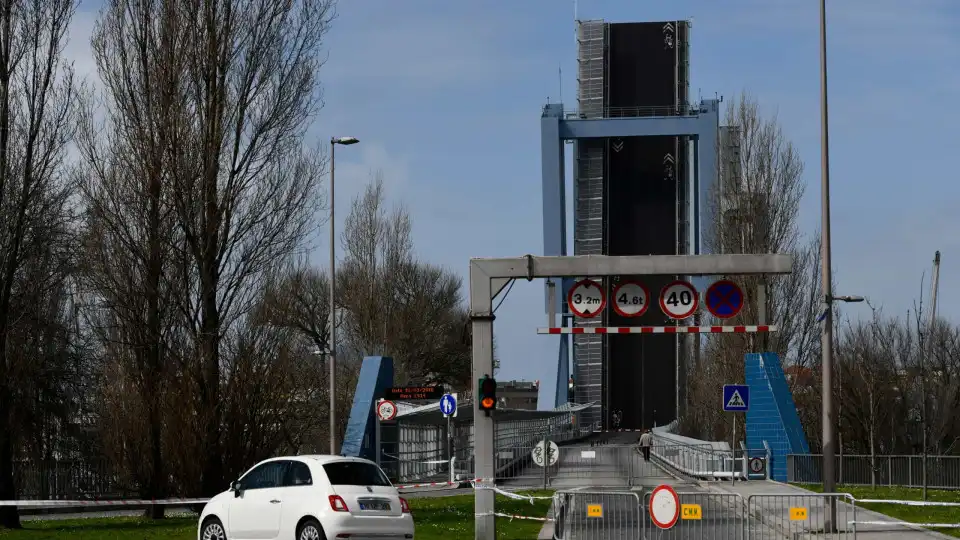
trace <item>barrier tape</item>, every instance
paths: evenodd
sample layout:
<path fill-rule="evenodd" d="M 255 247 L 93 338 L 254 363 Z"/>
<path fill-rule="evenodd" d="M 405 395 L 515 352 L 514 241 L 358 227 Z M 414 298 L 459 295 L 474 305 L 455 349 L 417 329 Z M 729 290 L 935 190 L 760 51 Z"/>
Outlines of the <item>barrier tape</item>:
<path fill-rule="evenodd" d="M 480 517 L 493 516 L 507 518 L 511 520 L 516 519 L 536 521 L 543 522 L 551 522 L 555 520 L 551 518 L 536 517 L 530 516 L 517 515 L 495 512 L 490 513 L 481 513 L 475 514 L 475 517 Z"/>
<path fill-rule="evenodd" d="M 960 502 L 921 501 L 876 499 L 859 499 L 855 498 L 854 500 L 859 503 L 884 504 L 897 504 L 911 506 L 932 506 L 955 507 L 960 507 Z"/>
<path fill-rule="evenodd" d="M 476 483 L 472 483 L 474 489 L 491 490 L 498 494 L 514 500 L 526 500 L 533 504 L 535 500 L 553 500 L 553 496 L 542 496 L 522 495 L 501 489 L 494 485 L 490 486 L 484 485 L 477 485 Z"/>
<path fill-rule="evenodd" d="M 900 521 L 850 521 L 849 524 L 864 525 L 876 525 L 885 526 L 895 525 L 911 527 L 936 528 L 960 528 L 960 523 L 949 524 L 935 523 L 916 523 Z"/>
<path fill-rule="evenodd" d="M 0 500 L 0 506 L 37 507 L 98 507 L 121 506 L 174 505 L 182 505 L 205 504 L 210 500 L 206 498 L 170 498 L 166 499 L 138 499 L 116 500 Z M 493 485 L 484 484 L 484 482 L 495 482 L 494 479 L 475 478 L 453 482 L 436 482 L 393 486 L 398 490 L 431 487 L 442 487 L 470 483 L 474 489 L 480 489 L 491 490 L 505 497 L 516 500 L 526 500 L 533 504 L 534 500 L 552 500 L 553 496 L 544 496 L 522 495 L 501 489 Z"/>
<path fill-rule="evenodd" d="M 140 499 L 118 500 L 6 500 L 0 501 L 0 506 L 35 507 L 80 507 L 103 506 L 135 506 L 158 505 L 181 505 L 204 504 L 210 500 L 198 498 L 190 499 L 183 499 Z"/>

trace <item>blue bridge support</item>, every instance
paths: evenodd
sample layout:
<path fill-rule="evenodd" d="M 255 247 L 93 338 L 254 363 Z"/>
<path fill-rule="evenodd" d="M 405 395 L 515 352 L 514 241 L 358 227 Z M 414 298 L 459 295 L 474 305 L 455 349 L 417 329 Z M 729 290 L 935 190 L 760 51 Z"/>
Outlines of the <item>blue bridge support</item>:
<path fill-rule="evenodd" d="M 350 415 L 341 448 L 341 454 L 345 456 L 360 457 L 376 461 L 375 438 L 375 407 L 378 396 L 383 396 L 387 388 L 393 385 L 394 369 L 393 358 L 378 356 L 365 357 L 362 362 Z"/>
<path fill-rule="evenodd" d="M 809 454 L 809 446 L 798 415 L 793 397 L 786 380 L 778 355 L 774 353 L 751 353 L 745 355 L 745 380 L 750 389 L 750 407 L 746 415 L 746 436 L 747 448 L 754 449 L 764 448 L 765 444 L 769 445 L 772 463 L 768 464 L 771 479 L 785 483 L 787 479 L 787 470 L 786 455 L 791 454 Z"/>

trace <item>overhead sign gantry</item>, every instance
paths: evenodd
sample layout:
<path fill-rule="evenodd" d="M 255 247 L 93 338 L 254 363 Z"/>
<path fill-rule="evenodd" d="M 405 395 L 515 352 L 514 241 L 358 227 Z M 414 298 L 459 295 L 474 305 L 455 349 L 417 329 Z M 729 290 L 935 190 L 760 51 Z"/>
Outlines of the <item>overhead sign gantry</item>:
<path fill-rule="evenodd" d="M 788 274 L 792 272 L 793 256 L 780 254 L 760 255 L 703 255 L 603 256 L 595 255 L 564 257 L 541 257 L 529 255 L 515 258 L 472 259 L 470 263 L 470 304 L 472 325 L 473 379 L 478 380 L 493 371 L 493 297 L 512 279 L 525 279 L 583 277 L 591 278 L 624 275 L 634 276 L 655 275 L 686 276 Z M 494 447 L 495 435 L 493 416 L 475 415 L 474 435 L 475 474 L 477 478 L 475 504 L 475 538 L 479 540 L 492 540 L 496 539 L 494 491 L 485 487 L 494 483 L 495 471 Z M 555 314 L 555 308 L 547 313 Z"/>

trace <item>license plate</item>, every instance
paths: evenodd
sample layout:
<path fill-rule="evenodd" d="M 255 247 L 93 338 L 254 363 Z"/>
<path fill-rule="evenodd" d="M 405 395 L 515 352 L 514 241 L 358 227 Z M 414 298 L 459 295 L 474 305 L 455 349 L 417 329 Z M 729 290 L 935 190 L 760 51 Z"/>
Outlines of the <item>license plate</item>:
<path fill-rule="evenodd" d="M 385 501 L 365 501 L 360 503 L 360 510 L 381 511 L 390 511 L 390 504 Z"/>

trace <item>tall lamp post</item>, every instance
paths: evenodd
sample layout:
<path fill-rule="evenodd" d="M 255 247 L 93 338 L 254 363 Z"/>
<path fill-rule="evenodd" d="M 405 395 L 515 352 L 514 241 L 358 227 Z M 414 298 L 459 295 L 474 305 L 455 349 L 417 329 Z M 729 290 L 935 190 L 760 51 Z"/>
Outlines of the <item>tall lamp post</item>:
<path fill-rule="evenodd" d="M 832 279 L 830 233 L 829 172 L 829 145 L 828 122 L 826 33 L 826 0 L 820 0 L 820 94 L 821 116 L 821 277 L 822 294 L 825 305 L 821 337 L 822 401 L 822 446 L 823 462 L 822 469 L 824 493 L 832 493 L 835 489 L 835 431 L 832 393 L 833 363 L 832 354 L 833 326 L 832 309 Z M 824 532 L 833 532 L 835 522 L 835 507 L 831 502 L 830 510 L 824 520 Z"/>
<path fill-rule="evenodd" d="M 356 137 L 332 137 L 330 141 L 331 156 L 330 165 L 330 211 L 329 215 L 330 239 L 330 283 L 329 306 L 330 325 L 329 334 L 329 429 L 330 455 L 337 455 L 336 446 L 337 433 L 336 424 L 336 350 L 335 287 L 336 245 L 335 222 L 335 145 L 351 145 L 360 142 Z"/>
<path fill-rule="evenodd" d="M 822 467 L 823 493 L 834 493 L 836 485 L 835 480 L 836 447 L 835 443 L 837 426 L 833 412 L 833 358 L 832 354 L 833 334 L 832 322 L 833 306 L 835 302 L 857 303 L 865 301 L 865 297 L 849 295 L 837 296 L 832 295 L 831 274 L 825 263 L 823 273 L 823 283 L 825 307 L 822 317 L 823 325 L 821 337 L 822 373 L 822 441 L 823 463 Z M 830 498 L 828 515 L 824 518 L 824 531 L 829 532 L 836 531 L 836 501 Z M 829 261 L 830 240 L 825 240 L 822 248 L 825 254 L 825 260 Z M 824 208 L 824 221 L 829 227 L 829 207 Z"/>

